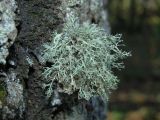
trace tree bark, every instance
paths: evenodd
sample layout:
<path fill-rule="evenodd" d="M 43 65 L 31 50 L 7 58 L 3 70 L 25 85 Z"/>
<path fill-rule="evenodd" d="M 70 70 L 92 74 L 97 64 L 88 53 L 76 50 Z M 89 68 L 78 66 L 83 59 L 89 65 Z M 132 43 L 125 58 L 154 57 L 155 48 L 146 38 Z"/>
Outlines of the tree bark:
<path fill-rule="evenodd" d="M 47 100 L 45 96 L 44 91 L 42 87 L 44 80 L 42 77 L 42 70 L 45 65 L 41 62 L 41 58 L 39 55 L 40 50 L 42 46 L 45 42 L 49 41 L 53 31 L 56 30 L 61 30 L 65 21 L 66 12 L 62 14 L 61 9 L 60 9 L 63 2 L 67 2 L 64 0 L 17 0 L 17 7 L 14 13 L 16 16 L 14 19 L 17 32 L 16 37 L 12 44 L 6 48 L 9 52 L 4 59 L 6 63 L 1 65 L 0 71 L 1 69 L 0 79 L 5 83 L 6 87 L 7 94 L 6 101 L 3 105 L 2 110 L 2 114 L 0 119 L 9 120 L 17 120 L 21 119 L 26 120 L 74 120 L 105 120 L 106 115 L 102 117 L 97 115 L 97 112 L 105 112 L 105 104 L 100 97 L 93 97 L 90 101 L 80 100 L 77 99 L 77 94 L 75 93 L 71 96 L 64 94 L 60 94 L 62 104 L 54 107 L 50 105 L 50 100 Z M 86 0 L 82 6 L 75 4 L 75 6 L 70 6 L 71 10 L 73 10 L 79 15 L 81 23 L 88 21 L 91 23 L 99 24 L 101 26 L 109 33 L 110 29 L 107 19 L 108 19 L 106 11 L 104 5 L 106 1 L 101 0 L 97 2 L 97 0 Z M 99 111 L 93 111 L 94 107 L 98 107 Z M 11 0 L 2 0 L 8 4 Z M 96 100 L 96 105 L 91 104 Z M 16 102 L 9 102 L 14 100 Z M 13 93 L 15 95 L 13 98 Z M 11 90 L 8 88 L 12 88 Z"/>

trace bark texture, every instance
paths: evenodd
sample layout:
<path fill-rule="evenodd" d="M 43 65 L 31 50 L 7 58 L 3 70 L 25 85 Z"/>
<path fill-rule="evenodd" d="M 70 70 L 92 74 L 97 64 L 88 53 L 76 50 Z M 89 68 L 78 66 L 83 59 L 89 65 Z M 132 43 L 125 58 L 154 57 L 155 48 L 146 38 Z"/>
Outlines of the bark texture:
<path fill-rule="evenodd" d="M 6 64 L 6 57 L 7 57 L 9 53 L 8 49 L 14 42 L 17 35 L 16 22 L 15 23 L 16 19 L 16 14 L 15 14 L 17 7 L 15 0 L 3 0 L 1 1 L 0 2 L 0 64 Z"/>
<path fill-rule="evenodd" d="M 6 84 L 6 88 L 7 94 L 6 102 L 2 103 L 2 113 L 0 117 L 5 120 L 16 120 L 20 119 L 27 120 L 76 120 L 105 120 L 105 105 L 100 97 L 94 97 L 89 101 L 79 101 L 77 98 L 77 92 L 70 96 L 65 94 L 60 94 L 60 97 L 62 104 L 54 107 L 50 105 L 51 101 L 46 99 L 42 85 L 44 81 L 41 75 L 43 67 L 48 65 L 43 64 L 39 53 L 43 43 L 49 41 L 51 35 L 54 30 L 61 30 L 65 21 L 67 13 L 73 11 L 80 17 L 81 22 L 89 21 L 91 23 L 96 23 L 105 28 L 108 33 L 110 30 L 107 20 L 107 14 L 104 8 L 104 1 L 102 0 L 99 1 L 95 0 L 86 0 L 82 6 L 78 3 L 69 5 L 69 11 L 65 10 L 62 10 L 62 4 L 69 1 L 65 0 L 16 0 L 18 8 L 16 13 L 18 34 L 15 40 L 15 42 L 8 47 L 9 55 L 7 53 L 4 59 L 7 65 L 1 65 L 0 71 L 1 69 L 0 80 Z M 15 93 L 15 97 L 9 97 Z M 18 102 L 11 103 L 13 100 Z M 100 115 L 101 112 L 104 115 Z M 2 41 L 0 38 L 0 42 Z"/>

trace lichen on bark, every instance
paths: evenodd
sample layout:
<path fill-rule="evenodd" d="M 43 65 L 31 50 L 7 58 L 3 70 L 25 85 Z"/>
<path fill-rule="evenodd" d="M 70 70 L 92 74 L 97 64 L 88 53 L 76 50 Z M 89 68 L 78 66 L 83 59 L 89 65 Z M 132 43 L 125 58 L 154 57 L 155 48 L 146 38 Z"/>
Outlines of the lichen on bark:
<path fill-rule="evenodd" d="M 8 50 L 9 48 L 14 42 L 16 38 L 17 34 L 16 24 L 15 23 L 16 15 L 15 13 L 17 8 L 16 1 L 14 0 L 3 0 L 1 1 L 0 2 L 0 64 L 6 64 L 6 57 L 8 56 L 9 52 Z"/>
<path fill-rule="evenodd" d="M 101 27 L 94 23 L 94 24 L 88 21 L 84 21 L 83 23 L 80 23 L 79 13 L 75 8 L 71 8 L 77 4 L 82 7 L 84 3 L 81 1 L 76 2 L 72 1 L 74 3 L 64 3 L 65 7 L 62 6 L 63 10 L 61 12 L 66 11 L 65 22 L 61 33 L 54 32 L 52 36 L 52 40 L 49 42 L 44 44 L 43 59 L 50 62 L 51 66 L 44 69 L 43 75 L 47 81 L 47 84 L 45 84 L 47 90 L 46 93 L 49 98 L 53 92 L 53 83 L 56 81 L 64 87 L 59 88 L 59 92 L 63 92 L 68 94 L 72 94 L 78 90 L 78 98 L 88 100 L 94 96 L 101 95 L 107 101 L 110 91 L 116 88 L 118 81 L 117 77 L 112 73 L 112 68 L 119 68 L 117 69 L 123 68 L 123 64 L 120 60 L 130 55 L 129 53 L 124 51 L 118 48 L 124 44 L 122 44 L 121 35 L 117 35 L 113 36 L 106 33 L 105 29 Z M 91 10 L 95 13 L 100 3 L 96 2 L 91 6 Z"/>
<path fill-rule="evenodd" d="M 90 112 L 90 108 L 86 109 L 86 101 L 81 101 L 77 100 L 77 92 L 72 95 L 60 94 L 54 91 L 53 99 L 49 101 L 45 98 L 44 92 L 41 87 L 43 82 L 44 84 L 44 79 L 42 79 L 42 69 L 45 65 L 39 54 L 39 50 L 41 50 L 41 45 L 44 43 L 49 41 L 52 33 L 55 29 L 61 31 L 63 26 L 63 22 L 68 18 L 65 17 L 68 12 L 72 11 L 80 17 L 80 22 L 82 23 L 88 21 L 92 23 L 96 22 L 96 24 L 100 24 L 102 14 L 99 14 L 102 9 L 103 9 L 102 4 L 98 4 L 97 8 L 94 10 L 92 10 L 90 4 L 94 1 L 90 0 L 85 0 L 85 4 L 83 6 L 79 6 L 79 0 L 70 0 L 71 2 L 70 6 L 70 10 L 61 12 L 63 2 L 67 4 L 68 0 L 16 0 L 17 2 L 20 19 L 20 23 L 18 27 L 18 34 L 16 38 L 16 43 L 14 38 L 10 40 L 13 42 L 9 42 L 9 38 L 5 39 L 8 42 L 3 42 L 1 47 L 5 50 L 5 57 L 0 50 L 0 56 L 4 59 L 2 59 L 1 64 L 5 64 L 1 69 L 1 71 L 5 72 L 9 79 L 13 77 L 8 77 L 11 75 L 10 70 L 17 75 L 15 78 L 15 86 L 19 86 L 14 90 L 21 88 L 23 82 L 24 98 L 26 103 L 24 115 L 22 119 L 31 120 L 36 120 L 34 119 L 43 120 L 68 120 L 72 119 L 86 120 L 84 119 L 90 120 L 93 114 L 98 116 L 97 107 L 95 111 L 93 105 Z M 14 119 L 18 120 L 22 118 L 16 117 L 12 113 L 9 108 L 5 107 L 4 111 L 7 113 L 7 118 L 9 115 L 13 115 Z M 0 4 L 1 3 L 9 2 L 10 3 L 15 0 L 1 0 Z M 106 113 L 104 104 L 101 109 Z M 103 22 L 107 22 L 104 20 L 101 21 L 103 27 Z M 15 101 L 13 105 L 16 108 L 14 105 L 18 105 Z M 12 23 L 16 21 L 14 16 L 14 21 L 11 20 Z M 6 54 L 9 49 L 9 55 Z M 58 104 L 57 103 L 62 105 L 54 106 Z M 99 17 L 93 17 L 97 15 Z M 92 104 L 92 101 L 88 104 Z M 1 110 L 0 112 L 0 118 L 1 116 Z M 20 82 L 17 81 L 19 78 Z M 1 22 L 2 24 L 1 19 L 0 24 L 1 26 Z M 0 75 L 0 80 L 2 77 Z M 12 98 L 15 100 L 15 97 Z M 13 9 L 13 11 L 17 9 Z M 15 27 L 15 23 L 13 24 Z M 22 91 L 22 89 L 19 90 Z"/>

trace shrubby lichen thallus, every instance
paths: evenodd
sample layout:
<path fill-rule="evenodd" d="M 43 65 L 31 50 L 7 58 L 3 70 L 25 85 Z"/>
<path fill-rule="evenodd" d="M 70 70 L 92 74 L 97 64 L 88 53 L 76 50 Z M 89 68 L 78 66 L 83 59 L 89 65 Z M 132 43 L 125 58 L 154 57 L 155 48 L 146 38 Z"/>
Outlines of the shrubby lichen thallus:
<path fill-rule="evenodd" d="M 124 51 L 118 48 L 124 44 L 122 44 L 121 35 L 114 36 L 106 34 L 105 30 L 97 26 L 98 25 L 88 23 L 80 24 L 76 22 L 77 18 L 75 17 L 65 23 L 63 31 L 60 33 L 54 32 L 52 36 L 52 40 L 48 43 L 44 44 L 43 58 L 53 64 L 49 67 L 45 67 L 43 75 L 48 82 L 45 86 L 47 88 L 46 93 L 49 98 L 53 91 L 52 86 L 55 79 L 59 83 L 63 85 L 62 92 L 70 94 L 78 90 L 78 95 L 79 99 L 84 99 L 89 100 L 92 96 L 97 95 L 101 95 L 104 99 L 108 99 L 108 95 L 112 89 L 116 89 L 118 81 L 119 81 L 112 71 L 112 68 L 119 68 L 117 69 L 123 68 L 123 62 L 118 61 L 130 55 L 130 53 Z"/>

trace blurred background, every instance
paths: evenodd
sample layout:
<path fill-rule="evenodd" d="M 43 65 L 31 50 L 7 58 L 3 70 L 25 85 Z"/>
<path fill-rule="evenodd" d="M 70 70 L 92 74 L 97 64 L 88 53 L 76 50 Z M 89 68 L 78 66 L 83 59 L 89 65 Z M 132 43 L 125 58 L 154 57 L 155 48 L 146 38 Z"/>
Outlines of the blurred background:
<path fill-rule="evenodd" d="M 108 7 L 109 18 L 111 29 L 112 34 L 121 33 L 123 34 L 123 39 L 127 49 L 132 52 L 132 57 L 126 59 L 125 64 L 125 69 L 121 71 L 115 71 L 118 75 L 121 81 L 119 85 L 118 90 L 114 91 L 111 96 L 109 106 L 109 116 L 108 120 L 160 120 L 160 0 L 108 0 L 108 4 L 107 9 Z"/>

